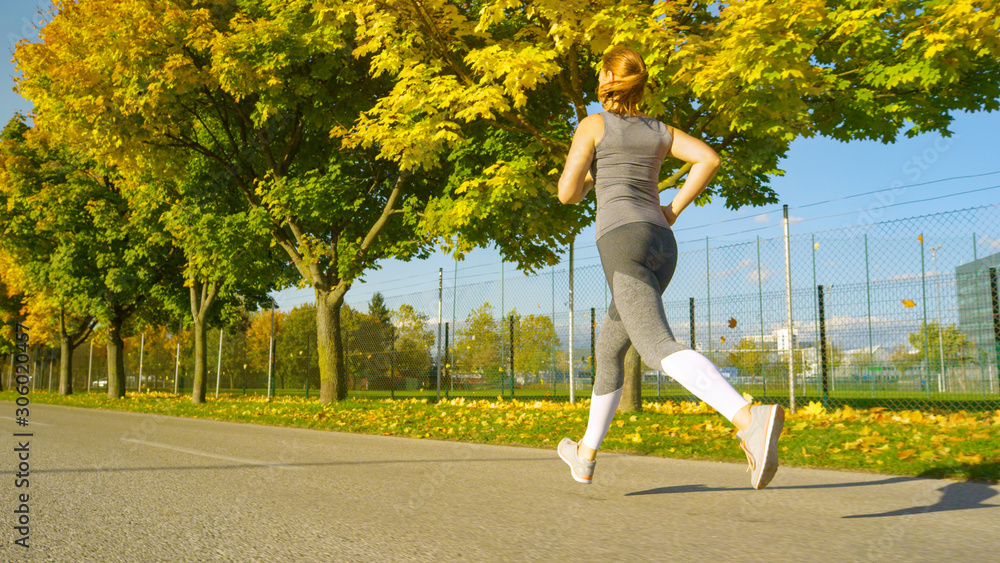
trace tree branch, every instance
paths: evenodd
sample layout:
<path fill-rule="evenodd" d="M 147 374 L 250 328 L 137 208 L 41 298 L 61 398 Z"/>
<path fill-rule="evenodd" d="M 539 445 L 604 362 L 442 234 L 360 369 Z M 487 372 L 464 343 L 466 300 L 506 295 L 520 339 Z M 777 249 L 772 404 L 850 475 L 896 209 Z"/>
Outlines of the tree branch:
<path fill-rule="evenodd" d="M 402 198 L 403 188 L 404 183 L 410 176 L 410 172 L 402 172 L 397 179 L 384 207 L 382 214 L 369 231 L 358 250 L 355 258 L 358 264 L 363 263 L 369 250 L 372 246 L 380 233 L 386 226 L 390 218 L 394 213 L 396 206 Z"/>

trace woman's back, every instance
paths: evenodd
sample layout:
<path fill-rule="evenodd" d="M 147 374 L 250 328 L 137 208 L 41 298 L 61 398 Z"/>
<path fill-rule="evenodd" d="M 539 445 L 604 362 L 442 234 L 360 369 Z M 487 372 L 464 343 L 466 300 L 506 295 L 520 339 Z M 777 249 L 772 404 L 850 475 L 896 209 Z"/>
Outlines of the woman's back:
<path fill-rule="evenodd" d="M 672 137 L 667 126 L 654 118 L 631 116 L 622 117 L 610 112 L 601 112 L 604 123 L 604 134 L 596 146 L 592 174 L 595 180 L 594 188 L 597 200 L 596 238 L 600 238 L 604 234 L 621 225 L 638 222 L 646 222 L 669 227 L 660 207 L 658 184 L 660 166 L 670 150 Z"/>

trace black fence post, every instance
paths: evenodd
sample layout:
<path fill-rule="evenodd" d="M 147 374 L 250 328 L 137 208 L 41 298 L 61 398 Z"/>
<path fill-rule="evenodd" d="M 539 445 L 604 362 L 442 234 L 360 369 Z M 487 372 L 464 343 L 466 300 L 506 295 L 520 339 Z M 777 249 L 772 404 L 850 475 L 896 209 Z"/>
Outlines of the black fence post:
<path fill-rule="evenodd" d="M 444 367 L 445 379 L 448 384 L 448 388 L 446 391 L 446 398 L 450 398 L 450 390 L 452 386 L 450 376 L 449 347 L 449 323 L 445 322 L 444 356 L 444 361 L 443 363 Z"/>
<path fill-rule="evenodd" d="M 692 296 L 689 301 L 690 315 L 690 345 L 692 350 L 696 349 L 695 348 L 695 300 Z"/>
<path fill-rule="evenodd" d="M 594 387 L 596 375 L 595 352 L 595 330 L 596 326 L 595 315 L 595 308 L 590 308 L 591 318 L 591 345 L 590 364 L 592 375 L 592 387 Z"/>
<path fill-rule="evenodd" d="M 509 337 L 510 349 L 509 353 L 510 359 L 510 385 L 511 399 L 514 400 L 514 379 L 515 375 L 514 368 L 514 315 L 512 312 L 509 318 L 509 325 L 510 339 Z"/>
<path fill-rule="evenodd" d="M 992 311 L 992 323 L 993 327 L 995 355 L 994 362 L 998 369 L 998 382 L 1000 382 L 1000 298 L 998 298 L 998 281 L 996 268 L 989 268 L 990 288 Z"/>
<path fill-rule="evenodd" d="M 818 317 L 820 337 L 820 356 L 822 387 L 822 403 L 824 407 L 828 407 L 828 394 L 829 390 L 828 381 L 827 354 L 826 333 L 825 320 L 824 291 L 823 285 L 817 285 L 818 312 Z"/>

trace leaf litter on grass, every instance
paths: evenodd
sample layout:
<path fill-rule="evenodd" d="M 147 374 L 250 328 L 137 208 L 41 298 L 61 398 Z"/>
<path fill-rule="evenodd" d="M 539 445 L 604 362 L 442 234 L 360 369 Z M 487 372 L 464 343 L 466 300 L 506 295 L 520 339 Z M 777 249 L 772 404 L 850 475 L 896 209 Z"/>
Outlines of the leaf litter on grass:
<path fill-rule="evenodd" d="M 201 405 L 192 404 L 189 397 L 160 392 L 129 393 L 121 401 L 90 393 L 66 396 L 35 392 L 32 397 L 37 402 L 106 409 L 394 436 L 550 447 L 564 436 L 579 438 L 585 429 L 589 408 L 588 398 L 573 404 L 553 401 L 451 398 L 435 403 L 426 399 L 353 399 L 326 405 L 296 396 L 280 397 L 225 395 L 209 398 Z M 956 412 L 940 413 L 911 410 L 893 411 L 884 408 L 856 409 L 846 406 L 831 411 L 813 401 L 793 414 L 787 413 L 780 445 L 781 463 L 786 466 L 837 468 L 903 475 L 936 475 L 958 479 L 1000 481 L 1000 410 L 983 413 Z M 641 412 L 616 414 L 603 449 L 628 453 L 742 462 L 745 458 L 735 439 L 735 427 L 704 403 L 685 401 L 646 402 Z M 14 400 L 13 393 L 0 393 L 0 400 Z"/>

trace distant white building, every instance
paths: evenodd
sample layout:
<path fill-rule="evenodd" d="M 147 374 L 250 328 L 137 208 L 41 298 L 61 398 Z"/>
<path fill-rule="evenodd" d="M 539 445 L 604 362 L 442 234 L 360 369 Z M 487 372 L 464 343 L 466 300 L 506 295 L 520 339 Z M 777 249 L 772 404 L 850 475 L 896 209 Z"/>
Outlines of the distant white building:
<path fill-rule="evenodd" d="M 754 334 L 743 336 L 746 340 L 756 343 L 760 349 L 771 348 L 770 343 L 777 351 L 787 351 L 797 344 L 797 331 L 793 327 L 791 339 L 789 339 L 789 332 L 787 328 L 781 328 L 773 331 L 769 334 L 764 335 Z"/>
<path fill-rule="evenodd" d="M 877 345 L 871 348 L 867 347 L 847 350 L 844 351 L 843 356 L 844 363 L 848 365 L 854 364 L 857 360 L 863 364 L 880 365 L 888 365 L 890 358 L 890 352 L 885 349 L 882 345 Z"/>

